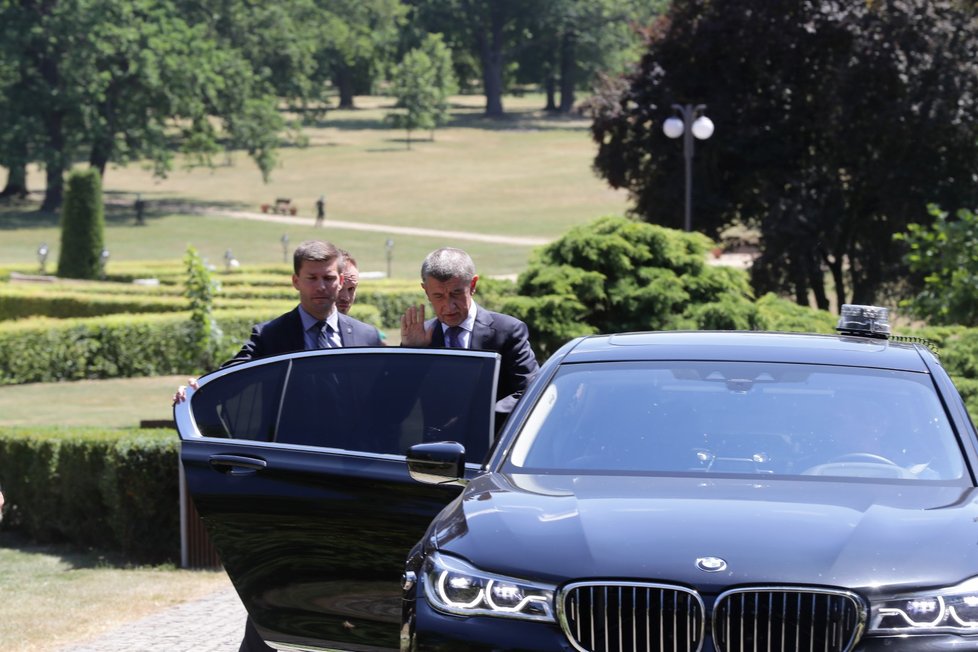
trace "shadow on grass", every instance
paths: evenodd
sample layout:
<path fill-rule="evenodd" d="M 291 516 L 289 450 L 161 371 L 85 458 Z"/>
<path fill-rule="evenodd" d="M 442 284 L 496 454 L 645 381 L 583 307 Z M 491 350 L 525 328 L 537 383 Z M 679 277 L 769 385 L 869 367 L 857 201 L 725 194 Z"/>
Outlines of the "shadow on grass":
<path fill-rule="evenodd" d="M 499 117 L 487 117 L 482 109 L 459 105 L 453 105 L 447 127 L 491 130 L 495 131 L 512 130 L 559 130 L 582 131 L 589 128 L 590 123 L 587 118 L 576 114 L 571 115 L 549 112 L 542 109 L 510 111 Z M 355 109 L 331 110 L 325 118 L 307 121 L 306 126 L 312 128 L 333 128 L 346 131 L 382 130 L 392 128 L 383 117 L 376 117 L 377 110 L 392 110 L 396 107 L 392 105 L 368 109 Z"/>
<path fill-rule="evenodd" d="M 581 116 L 547 112 L 541 109 L 529 112 L 511 112 L 499 117 L 486 117 L 483 112 L 475 113 L 454 113 L 447 126 L 457 128 L 481 129 L 494 131 L 515 130 L 532 130 L 536 131 L 547 130 L 585 131 L 590 127 L 590 122 Z"/>
<path fill-rule="evenodd" d="M 130 192 L 106 191 L 103 196 L 104 200 L 104 218 L 107 225 L 116 226 L 130 225 L 136 228 L 151 224 L 153 220 L 175 214 L 192 214 L 207 210 L 257 210 L 257 208 L 240 202 L 169 199 L 146 199 L 143 218 L 145 224 L 141 225 L 137 221 L 134 203 L 135 195 Z M 0 202 L 0 231 L 59 227 L 61 216 L 60 212 L 40 212 L 41 198 L 6 202 Z"/>
<path fill-rule="evenodd" d="M 13 550 L 24 555 L 36 555 L 49 558 L 54 557 L 73 570 L 80 569 L 110 568 L 117 569 L 150 568 L 175 568 L 174 564 L 170 563 L 154 564 L 146 564 L 134 563 L 126 558 L 120 553 L 102 551 L 90 548 L 82 548 L 64 543 L 41 543 L 33 541 L 18 532 L 6 530 L 0 530 L 0 548 Z"/>

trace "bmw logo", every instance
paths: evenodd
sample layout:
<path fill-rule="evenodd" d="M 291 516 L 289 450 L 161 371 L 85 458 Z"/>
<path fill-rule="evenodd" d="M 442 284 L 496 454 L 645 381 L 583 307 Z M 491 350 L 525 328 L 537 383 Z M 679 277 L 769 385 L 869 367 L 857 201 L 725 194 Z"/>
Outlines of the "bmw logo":
<path fill-rule="evenodd" d="M 696 560 L 696 566 L 701 570 L 705 572 L 719 572 L 724 570 L 728 567 L 726 561 L 717 557 L 701 557 Z"/>

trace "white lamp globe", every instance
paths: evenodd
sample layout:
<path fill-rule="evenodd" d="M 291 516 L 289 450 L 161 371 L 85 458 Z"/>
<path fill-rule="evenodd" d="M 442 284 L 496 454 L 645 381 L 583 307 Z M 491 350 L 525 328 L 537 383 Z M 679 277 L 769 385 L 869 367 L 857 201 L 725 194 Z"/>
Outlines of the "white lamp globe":
<path fill-rule="evenodd" d="M 676 117 L 670 117 L 663 122 L 663 131 L 666 136 L 674 139 L 680 137 L 684 131 L 684 124 L 682 120 Z"/>
<path fill-rule="evenodd" d="M 693 134 L 697 139 L 704 140 L 710 138 L 714 131 L 714 123 L 707 116 L 701 116 L 694 121 L 691 129 Z"/>

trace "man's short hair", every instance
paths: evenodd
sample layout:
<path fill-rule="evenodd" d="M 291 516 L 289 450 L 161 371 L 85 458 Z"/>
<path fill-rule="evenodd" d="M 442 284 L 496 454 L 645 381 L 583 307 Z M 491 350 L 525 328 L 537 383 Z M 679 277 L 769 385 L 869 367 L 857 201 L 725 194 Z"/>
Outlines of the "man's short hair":
<path fill-rule="evenodd" d="M 424 283 L 429 277 L 443 282 L 457 278 L 469 282 L 475 275 L 475 265 L 472 259 L 465 251 L 456 248 L 446 247 L 434 251 L 428 254 L 421 267 L 421 278 Z"/>
<path fill-rule="evenodd" d="M 347 250 L 339 249 L 340 258 L 339 267 L 339 271 L 343 272 L 347 265 L 351 265 L 359 270 L 359 266 L 356 260 Z"/>
<path fill-rule="evenodd" d="M 304 261 L 329 263 L 341 257 L 340 250 L 330 242 L 313 240 L 303 242 L 295 249 L 293 257 L 294 272 L 298 275 Z"/>

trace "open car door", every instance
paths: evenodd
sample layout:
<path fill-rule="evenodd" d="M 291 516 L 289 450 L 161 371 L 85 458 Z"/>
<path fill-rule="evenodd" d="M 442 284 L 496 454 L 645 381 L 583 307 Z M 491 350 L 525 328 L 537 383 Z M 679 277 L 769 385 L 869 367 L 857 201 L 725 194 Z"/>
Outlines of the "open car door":
<path fill-rule="evenodd" d="M 407 554 L 424 533 L 432 518 L 460 492 L 459 487 L 421 484 L 410 480 L 404 458 L 409 446 L 420 442 L 457 441 L 466 446 L 466 475 L 476 474 L 491 446 L 499 355 L 491 352 L 441 349 L 364 348 L 299 352 L 228 367 L 202 377 L 196 390 L 174 409 L 182 444 L 181 457 L 189 490 L 229 576 L 263 638 L 273 644 L 364 650 L 397 649 L 401 615 L 400 580 Z"/>

